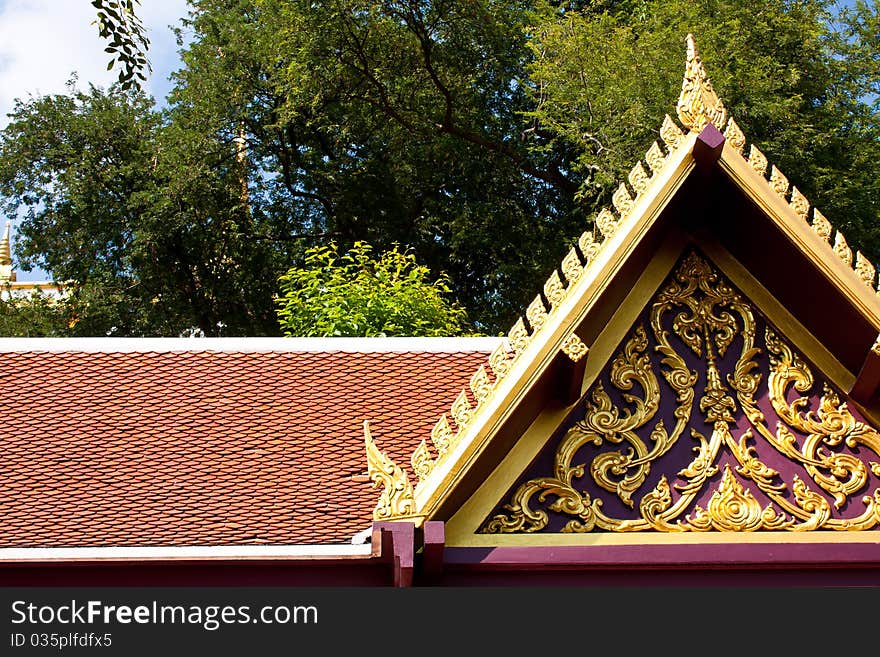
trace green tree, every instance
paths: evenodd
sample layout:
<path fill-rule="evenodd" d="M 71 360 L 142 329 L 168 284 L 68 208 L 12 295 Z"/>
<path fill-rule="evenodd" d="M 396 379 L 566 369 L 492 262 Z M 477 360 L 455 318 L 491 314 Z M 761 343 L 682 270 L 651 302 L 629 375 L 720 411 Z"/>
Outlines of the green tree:
<path fill-rule="evenodd" d="M 333 336 L 446 336 L 459 335 L 468 331 L 466 311 L 451 299 L 448 278 L 443 274 L 432 281 L 430 269 L 417 263 L 413 253 L 401 252 L 396 246 L 374 258 L 371 245 L 358 240 L 348 252 L 341 255 L 336 242 L 306 250 L 305 267 L 294 267 L 280 277 L 281 293 L 277 300 L 279 321 L 286 336 L 328 337 Z"/>
<path fill-rule="evenodd" d="M 565 11 L 547 5 L 528 44 L 535 56 L 529 66 L 530 86 L 536 104 L 531 116 L 555 135 L 554 150 L 564 144 L 578 151 L 575 167 L 583 175 L 578 197 L 592 211 L 609 202 L 612 190 L 658 134 L 664 113 L 671 113 L 681 87 L 686 33 L 694 32 L 701 56 L 716 90 L 749 138 L 858 246 L 876 260 L 880 255 L 880 225 L 877 221 L 880 204 L 880 106 L 864 101 L 877 92 L 880 79 L 877 66 L 880 50 L 876 28 L 880 4 L 860 2 L 856 11 L 835 12 L 835 3 L 822 0 L 785 1 L 772 0 L 692 2 L 677 0 L 610 1 L 602 13 Z"/>
<path fill-rule="evenodd" d="M 230 142 L 242 135 L 246 143 L 251 211 L 273 219 L 262 241 L 269 243 L 297 238 L 307 247 L 334 239 L 347 248 L 360 239 L 382 248 L 405 243 L 427 267 L 448 272 L 453 291 L 484 330 L 500 330 L 531 297 L 535 278 L 566 251 L 568 238 L 587 220 L 572 199 L 577 186 L 564 175 L 566 152 L 531 157 L 523 140 L 535 138 L 521 114 L 528 100 L 517 82 L 529 53 L 525 46 L 528 2 L 294 2 L 226 0 L 196 1 L 186 27 L 192 35 L 173 99 L 176 108 L 215 130 L 218 138 Z M 528 252 L 515 246 L 530 242 Z"/>
<path fill-rule="evenodd" d="M 70 306 L 63 300 L 56 300 L 38 292 L 25 297 L 12 296 L 8 289 L 0 300 L 0 336 L 7 337 L 68 337 L 73 335 L 72 329 L 75 322 Z"/>
<path fill-rule="evenodd" d="M 133 89 L 49 97 L 21 105 L 0 140 L 0 189 L 8 210 L 27 209 L 18 255 L 62 277 L 88 285 L 90 302 L 77 327 L 102 334 L 114 327 L 123 335 L 173 335 L 188 327 L 229 335 L 271 335 L 279 332 L 273 297 L 278 276 L 292 266 L 304 268 L 306 250 L 335 242 L 343 253 L 361 240 L 381 251 L 400 243 L 431 271 L 446 271 L 452 297 L 461 301 L 478 332 L 505 331 L 614 188 L 650 144 L 678 95 L 684 63 L 684 34 L 694 32 L 715 86 L 751 139 L 843 230 L 854 247 L 880 261 L 878 86 L 877 0 L 837 12 L 832 0 L 710 0 L 595 0 L 579 2 L 540 0 L 194 0 L 182 27 L 189 35 L 167 111 L 159 112 Z"/>
<path fill-rule="evenodd" d="M 272 300 L 277 277 L 293 259 L 290 253 L 268 251 L 249 225 L 252 215 L 242 212 L 235 148 L 186 125 L 184 121 L 168 122 L 141 91 L 112 88 L 105 92 L 95 88 L 19 102 L 0 136 L 0 192 L 7 215 L 23 212 L 16 250 L 24 269 L 36 265 L 70 284 L 73 298 L 80 299 L 77 330 L 98 335 L 175 335 L 194 326 L 207 335 L 278 335 Z"/>
<path fill-rule="evenodd" d="M 152 68 L 147 57 L 150 42 L 142 22 L 134 9 L 140 5 L 140 0 L 90 0 L 96 11 L 96 20 L 99 36 L 107 41 L 105 51 L 111 55 L 107 68 L 119 67 L 118 82 L 123 90 L 138 88 Z"/>

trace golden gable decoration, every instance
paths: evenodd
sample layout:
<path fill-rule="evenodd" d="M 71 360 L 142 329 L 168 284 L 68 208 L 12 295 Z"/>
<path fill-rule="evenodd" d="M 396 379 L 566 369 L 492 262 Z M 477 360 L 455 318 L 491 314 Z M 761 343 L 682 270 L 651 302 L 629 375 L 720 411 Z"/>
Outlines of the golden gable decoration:
<path fill-rule="evenodd" d="M 430 440 L 421 442 L 411 463 L 419 481 L 413 490 L 413 506 L 390 503 L 400 498 L 401 477 L 376 475 L 386 486 L 374 515 L 377 520 L 419 516 L 427 513 L 418 501 L 421 495 L 443 495 L 436 488 L 438 481 L 434 474 L 441 470 L 447 473 L 450 461 L 456 461 L 481 429 L 481 419 L 494 405 L 496 393 L 515 372 L 520 373 L 525 367 L 523 355 L 550 326 L 557 332 L 556 312 L 564 305 L 570 313 L 572 291 L 600 261 L 604 262 L 608 243 L 618 243 L 622 225 L 629 227 L 637 208 L 653 201 L 654 190 L 660 179 L 666 184 L 675 171 L 667 171 L 671 158 L 680 163 L 685 145 L 693 146 L 693 137 L 710 123 L 723 134 L 726 142 L 763 180 L 768 193 L 777 197 L 822 240 L 827 256 L 839 259 L 865 285 L 880 294 L 875 267 L 862 253 L 853 254 L 845 238 L 764 155 L 754 144 L 748 144 L 745 134 L 727 111 L 711 84 L 698 53 L 693 36 L 689 34 L 686 39 L 687 53 L 682 89 L 675 108 L 680 125 L 667 114 L 659 130 L 660 140 L 652 143 L 641 160 L 634 165 L 627 177 L 628 185 L 621 183 L 612 196 L 611 206 L 601 210 L 594 219 L 594 230 L 586 230 L 563 258 L 559 268 L 551 273 L 539 294 L 512 326 L 506 338 L 455 401 L 432 430 Z M 591 345 L 584 343 L 569 329 L 557 344 L 557 351 L 564 353 L 575 363 L 589 361 Z M 746 490 L 740 491 L 733 482 L 727 482 L 719 493 L 719 500 L 736 500 L 751 508 Z M 368 461 L 374 461 L 377 474 L 387 472 L 388 465 L 369 454 L 371 444 L 368 440 Z M 689 520 L 694 528 L 706 526 L 706 515 L 698 515 Z M 716 513 L 716 524 L 722 523 L 723 512 Z M 768 518 L 765 524 L 773 525 L 776 521 Z M 718 509 L 720 501 L 709 506 Z M 801 525 L 810 521 L 800 517 Z"/>
<path fill-rule="evenodd" d="M 650 530 L 668 532 L 788 530 L 867 530 L 880 524 L 880 487 L 870 490 L 869 475 L 880 476 L 880 433 L 856 418 L 827 382 L 817 381 L 807 363 L 761 319 L 748 301 L 705 259 L 692 250 L 649 305 L 648 327 L 637 323 L 606 373 L 620 401 L 614 401 L 600 379 L 586 397 L 584 417 L 568 428 L 555 448 L 552 470 L 521 483 L 501 510 L 483 524 L 482 533 L 529 533 L 548 529 L 551 512 L 569 520 L 558 531 L 565 533 L 601 531 L 630 532 Z M 653 487 L 644 488 L 650 473 L 680 442 L 693 441 L 693 457 L 678 473 L 679 482 L 671 486 L 665 473 Z M 775 469 L 760 459 L 755 444 L 802 470 L 810 480 Z M 607 491 L 628 509 L 636 509 L 636 517 L 617 517 L 608 511 Z M 696 503 L 718 471 L 725 473 L 704 508 Z M 778 420 L 775 427 L 757 401 L 765 393 Z M 705 366 L 705 388 L 698 390 L 694 356 Z M 835 514 L 843 507 L 855 508 L 862 505 L 862 513 L 842 517 Z M 762 504 L 739 480 L 749 481 L 766 501 Z M 738 427 L 739 441 L 730 431 L 741 418 L 748 420 L 749 428 Z M 718 462 L 724 451 L 733 456 L 735 467 Z M 872 455 L 877 461 L 860 459 L 843 447 Z M 730 349 L 739 345 L 737 359 L 722 362 Z M 807 395 L 815 386 L 823 391 L 817 401 Z M 590 458 L 586 457 L 603 445 L 611 448 Z M 766 373 L 758 355 L 768 354 Z M 588 480 L 596 492 L 593 496 L 586 489 Z M 834 498 L 832 506 L 818 490 Z M 712 427 L 708 437 L 698 427 Z M 669 397 L 665 414 L 660 406 Z"/>

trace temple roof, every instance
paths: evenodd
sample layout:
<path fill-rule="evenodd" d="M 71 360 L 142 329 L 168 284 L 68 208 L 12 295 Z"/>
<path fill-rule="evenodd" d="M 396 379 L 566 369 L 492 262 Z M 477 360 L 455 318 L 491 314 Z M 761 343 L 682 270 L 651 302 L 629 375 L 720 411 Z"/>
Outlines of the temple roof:
<path fill-rule="evenodd" d="M 740 292 L 814 363 L 834 392 L 821 397 L 863 434 L 871 445 L 858 458 L 824 454 L 825 448 L 859 442 L 823 426 L 803 444 L 806 452 L 821 444 L 822 459 L 852 459 L 851 467 L 831 471 L 828 482 L 812 471 L 817 484 L 829 489 L 857 471 L 870 529 L 880 522 L 880 496 L 872 477 L 880 476 L 880 436 L 870 424 L 877 425 L 880 382 L 880 290 L 874 265 L 861 252 L 853 252 L 845 238 L 753 143 L 746 150 L 747 138 L 711 86 L 692 37 L 688 35 L 685 73 L 675 119 L 666 116 L 659 130 L 660 140 L 651 145 L 612 195 L 612 204 L 594 216 L 594 227 L 583 233 L 489 359 L 489 367 L 481 365 L 424 442 L 412 453 L 409 465 L 398 465 L 383 455 L 366 426 L 367 457 L 373 476 L 387 486 L 377 505 L 374 518 L 447 522 L 447 539 L 475 545 L 498 544 L 471 536 L 488 502 L 502 502 L 501 498 L 475 500 L 507 491 L 542 446 L 584 405 L 589 387 L 602 376 L 618 377 L 609 368 L 623 368 L 617 385 L 631 404 L 639 399 L 638 388 L 628 393 L 636 378 L 623 356 L 610 360 L 638 316 L 645 311 L 663 282 L 690 249 L 704 252 L 713 278 L 716 266 L 740 288 Z M 571 482 L 562 482 L 559 467 L 572 456 L 556 453 L 561 462 L 530 484 L 545 492 L 539 498 L 557 511 L 565 509 L 586 523 L 592 516 L 590 498 Z M 750 400 L 749 377 L 765 386 L 768 375 L 741 369 L 714 383 L 717 367 L 710 360 L 707 370 L 685 376 L 720 395 L 725 385 L 739 386 L 740 402 Z M 694 349 L 733 316 L 726 309 L 720 319 L 692 319 L 701 332 Z M 619 460 L 614 477 L 632 477 L 634 454 L 608 454 Z M 770 380 L 779 381 L 795 369 L 771 359 Z M 607 428 L 589 441 L 620 443 L 625 438 Z M 768 349 L 743 350 L 737 368 L 755 368 L 750 359 Z M 607 426 L 635 411 L 608 406 Z M 734 325 L 722 343 L 742 331 L 746 345 L 751 343 L 750 327 Z M 727 416 L 713 434 L 713 442 L 730 436 Z M 580 478 L 586 465 L 573 462 L 564 475 Z M 868 426 L 848 416 L 848 404 L 868 419 Z M 787 403 L 778 389 L 769 391 L 780 410 Z M 701 412 L 711 405 L 709 398 L 696 391 Z M 662 423 L 647 443 L 666 435 Z M 710 470 L 696 461 L 684 471 Z M 794 403 L 804 410 L 819 397 Z M 764 416 L 753 413 L 749 420 L 761 425 Z M 647 389 L 645 404 L 658 403 Z M 505 509 L 522 514 L 513 501 Z M 419 477 L 411 487 L 408 470 Z M 806 463 L 801 452 L 789 455 Z M 625 485 L 604 482 L 612 490 Z M 846 528 L 861 529 L 859 521 Z"/>
<path fill-rule="evenodd" d="M 415 448 L 418 435 L 429 432 L 438 415 L 499 340 L 492 338 L 370 339 L 6 339 L 0 340 L 0 370 L 4 375 L 3 429 L 0 433 L 0 548 L 51 547 L 346 544 L 370 526 L 375 494 L 363 461 L 362 421 L 372 418 L 377 436 L 395 458 L 402 458 Z"/>

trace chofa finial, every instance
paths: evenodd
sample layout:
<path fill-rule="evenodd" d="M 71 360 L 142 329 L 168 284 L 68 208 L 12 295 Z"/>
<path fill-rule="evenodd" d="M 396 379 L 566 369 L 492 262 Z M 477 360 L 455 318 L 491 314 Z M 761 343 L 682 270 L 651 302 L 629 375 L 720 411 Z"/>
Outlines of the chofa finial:
<path fill-rule="evenodd" d="M 681 92 L 677 106 L 677 114 L 683 125 L 691 131 L 700 131 L 706 124 L 711 122 L 718 130 L 723 130 L 727 116 L 727 111 L 712 87 L 697 51 L 693 35 L 687 34 L 687 48 L 686 67 Z"/>
<path fill-rule="evenodd" d="M 375 487 L 383 486 L 383 490 L 373 514 L 374 520 L 392 520 L 396 518 L 410 516 L 414 510 L 413 490 L 406 472 L 379 450 L 372 438 L 368 420 L 363 423 L 368 470 L 368 474 Z"/>

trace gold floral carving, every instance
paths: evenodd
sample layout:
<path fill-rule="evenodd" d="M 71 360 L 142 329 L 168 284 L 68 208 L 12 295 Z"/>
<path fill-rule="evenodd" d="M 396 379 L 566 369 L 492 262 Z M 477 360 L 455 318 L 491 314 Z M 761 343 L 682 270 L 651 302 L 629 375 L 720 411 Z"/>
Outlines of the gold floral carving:
<path fill-rule="evenodd" d="M 414 513 L 414 504 L 413 489 L 406 472 L 397 465 L 377 448 L 370 433 L 369 421 L 364 421 L 364 429 L 368 474 L 376 489 L 382 485 L 383 489 L 373 513 L 373 519 L 378 520 L 389 520 L 406 517 Z"/>
<path fill-rule="evenodd" d="M 463 389 L 459 394 L 451 406 L 451 414 L 458 428 L 459 432 L 469 423 L 473 415 L 474 410 L 470 405 L 466 392 Z"/>
<path fill-rule="evenodd" d="M 578 244 L 584 259 L 584 267 L 586 267 L 595 257 L 599 252 L 602 246 L 602 242 L 596 241 L 593 231 L 584 231 L 579 238 Z M 605 216 L 601 211 L 599 216 L 602 220 L 617 221 L 609 210 Z M 609 228 L 613 230 L 613 226 Z"/>
<path fill-rule="evenodd" d="M 640 162 L 637 162 L 628 175 L 628 180 L 636 193 L 637 197 L 642 194 L 647 190 L 650 180 L 649 176 Z"/>
<path fill-rule="evenodd" d="M 470 379 L 470 387 L 478 404 L 486 400 L 491 394 L 493 386 L 485 367 L 481 365 Z"/>
<path fill-rule="evenodd" d="M 563 259 L 561 265 L 562 272 L 568 282 L 569 286 L 579 279 L 583 272 L 583 266 L 576 250 L 572 247 Z"/>
<path fill-rule="evenodd" d="M 513 362 L 512 355 L 503 342 L 493 350 L 488 359 L 489 364 L 496 377 L 497 380 L 503 378 L 509 372 Z"/>
<path fill-rule="evenodd" d="M 634 199 L 631 195 L 625 184 L 621 183 L 612 195 L 612 204 L 620 216 L 624 217 L 629 214 L 634 204 Z M 603 235 L 607 238 L 610 234 L 603 231 Z"/>
<path fill-rule="evenodd" d="M 767 168 L 769 163 L 765 155 L 753 144 L 750 147 L 748 161 L 749 164 L 753 170 L 763 177 L 766 175 Z"/>
<path fill-rule="evenodd" d="M 813 220 L 811 226 L 814 232 L 826 242 L 830 242 L 833 232 L 833 227 L 830 223 L 819 210 L 814 208 L 813 213 Z"/>
<path fill-rule="evenodd" d="M 737 152 L 742 154 L 746 141 L 745 135 L 734 119 L 731 117 L 724 132 L 725 141 Z"/>
<path fill-rule="evenodd" d="M 713 88 L 710 82 L 697 51 L 693 35 L 687 34 L 687 48 L 686 67 L 680 95 L 677 106 L 677 114 L 683 125 L 691 131 L 698 132 L 711 122 L 719 131 L 724 127 L 727 115 L 726 109 Z"/>
<path fill-rule="evenodd" d="M 769 183 L 774 192 L 776 192 L 781 197 L 785 197 L 789 187 L 789 181 L 774 164 L 771 168 L 771 174 Z"/>
<path fill-rule="evenodd" d="M 841 232 L 837 230 L 833 247 L 834 253 L 848 266 L 852 266 L 852 262 L 853 256 L 851 248 L 849 247 L 845 238 Z"/>
<path fill-rule="evenodd" d="M 520 316 L 508 333 L 508 338 L 511 348 L 517 356 L 527 347 L 529 341 L 529 332 L 522 318 Z"/>
<path fill-rule="evenodd" d="M 548 317 L 548 313 L 542 298 L 539 294 L 532 301 L 527 308 L 526 315 L 533 332 L 538 331 L 546 321 Z"/>
<path fill-rule="evenodd" d="M 645 159 L 651 169 L 652 175 L 656 175 L 663 169 L 665 162 L 665 156 L 658 143 L 655 140 L 645 155 Z"/>
<path fill-rule="evenodd" d="M 411 457 L 411 463 L 414 472 L 420 481 L 427 479 L 433 469 L 435 463 L 425 440 L 422 441 L 413 453 Z"/>
<path fill-rule="evenodd" d="M 667 115 L 665 115 L 661 128 L 660 134 L 661 138 L 670 151 L 675 150 L 680 143 L 684 139 L 685 135 L 675 122 Z"/>
<path fill-rule="evenodd" d="M 432 429 L 431 436 L 432 443 L 438 454 L 441 457 L 447 453 L 450 448 L 453 437 L 453 432 L 447 418 L 444 413 Z"/>
<path fill-rule="evenodd" d="M 790 527 L 794 521 L 787 519 L 785 515 L 774 511 L 771 505 L 762 508 L 756 498 L 735 479 L 730 470 L 729 466 L 725 466 L 722 481 L 710 499 L 706 510 L 699 506 L 695 507 L 693 517 L 689 514 L 681 525 L 684 528 L 695 531 L 756 531 L 760 529 L 781 529 Z"/>
<path fill-rule="evenodd" d="M 595 220 L 596 227 L 604 238 L 610 238 L 614 233 L 618 224 L 618 220 L 612 212 L 606 208 L 600 211 Z"/>
<path fill-rule="evenodd" d="M 859 251 L 857 251 L 855 261 L 854 271 L 865 284 L 870 287 L 873 288 L 876 271 L 872 263 Z"/>
<path fill-rule="evenodd" d="M 822 383 L 820 399 L 809 396 L 816 382 L 807 364 L 767 325 L 762 332 L 763 346 L 757 342 L 760 325 L 749 303 L 697 252 L 689 252 L 653 299 L 643 322 L 637 323 L 607 368 L 607 381 L 622 394 L 626 407 L 617 405 L 599 379 L 584 398 L 584 417 L 563 430 L 555 451 L 552 473 L 526 480 L 480 529 L 482 533 L 538 532 L 547 529 L 551 512 L 563 517 L 562 532 L 636 532 L 868 530 L 880 526 L 880 489 L 868 490 L 869 472 L 880 477 L 880 462 L 860 459 L 851 452 L 880 455 L 880 433 L 855 418 L 831 386 Z M 678 482 L 671 486 L 665 474 L 650 489 L 645 482 L 659 459 L 681 440 L 693 441 L 693 459 L 677 472 Z M 793 475 L 789 481 L 759 458 L 756 441 L 804 471 L 804 476 Z M 603 495 L 591 495 L 582 484 L 587 479 L 637 513 L 633 518 L 620 518 L 604 511 Z M 771 427 L 756 399 L 765 395 L 779 421 Z M 669 393 L 675 403 L 663 418 L 659 412 L 661 396 Z M 689 353 L 703 363 L 702 375 L 690 369 L 683 354 Z M 607 448 L 585 462 L 582 448 Z M 859 514 L 835 517 L 834 509 L 859 509 Z M 718 463 L 722 450 L 731 456 L 733 463 Z M 704 508 L 695 502 L 706 490 L 709 496 Z M 751 491 L 759 491 L 767 500 L 761 504 Z M 700 426 L 709 426 L 712 434 L 704 435 Z"/>
<path fill-rule="evenodd" d="M 580 361 L 588 352 L 588 346 L 575 334 L 571 334 L 566 340 L 561 350 L 574 362 Z"/>
<path fill-rule="evenodd" d="M 806 220 L 809 214 L 810 205 L 805 196 L 794 186 L 791 187 L 791 196 L 789 204 L 792 209 L 799 218 L 803 220 Z"/>
<path fill-rule="evenodd" d="M 543 290 L 548 302 L 552 308 L 556 308 L 562 301 L 565 297 L 566 289 L 557 271 L 555 269 L 545 283 Z"/>

